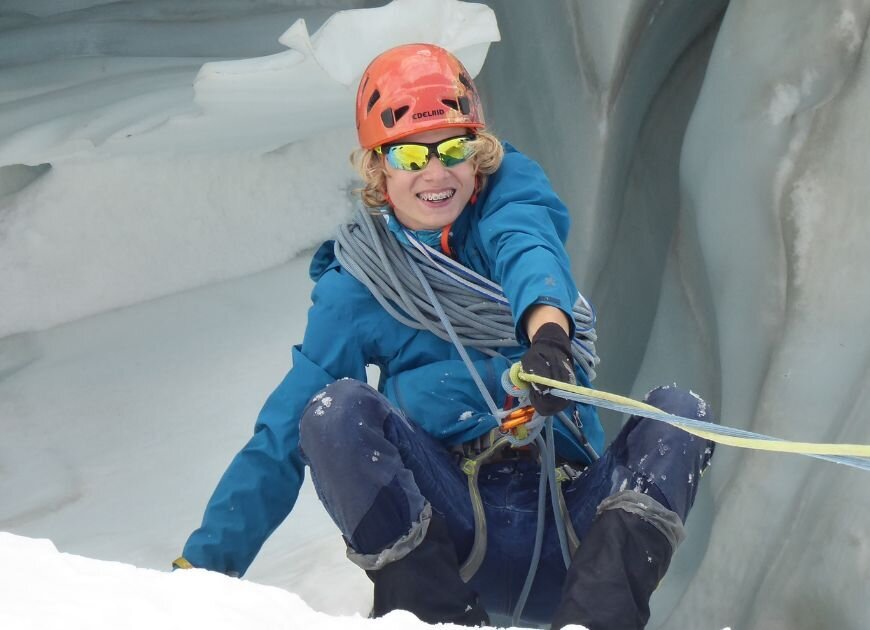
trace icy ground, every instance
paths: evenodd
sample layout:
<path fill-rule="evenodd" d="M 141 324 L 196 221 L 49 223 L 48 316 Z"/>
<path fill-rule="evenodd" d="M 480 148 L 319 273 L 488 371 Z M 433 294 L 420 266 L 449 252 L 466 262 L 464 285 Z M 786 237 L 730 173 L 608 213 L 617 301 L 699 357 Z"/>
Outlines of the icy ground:
<path fill-rule="evenodd" d="M 431 627 L 405 611 L 396 611 L 378 620 L 369 620 L 360 615 L 336 616 L 315 612 L 298 596 L 281 589 L 238 580 L 202 570 L 180 571 L 169 574 L 114 562 L 99 561 L 58 552 L 49 541 L 18 537 L 0 531 L 0 555 L 4 562 L 4 572 L 0 579 L 3 597 L 0 613 L 0 627 L 18 630 L 106 630 L 120 628 L 135 630 L 206 628 L 213 630 L 265 629 L 272 630 L 311 628 L 330 630 L 400 630 Z M 442 628 L 460 628 L 451 624 L 441 624 Z"/>
<path fill-rule="evenodd" d="M 373 622 L 359 617 L 341 618 L 313 611 L 298 596 L 281 589 L 255 584 L 204 571 L 181 571 L 169 574 L 114 562 L 99 561 L 58 552 L 48 540 L 37 540 L 0 533 L 0 555 L 4 562 L 4 572 L 0 579 L 3 595 L 0 624 L 3 628 L 19 630 L 96 630 L 115 628 L 151 630 L 155 628 L 206 628 L 217 630 L 248 628 L 287 630 L 301 628 L 347 629 L 358 628 L 396 629 L 429 627 L 402 610 L 383 619 Z"/>

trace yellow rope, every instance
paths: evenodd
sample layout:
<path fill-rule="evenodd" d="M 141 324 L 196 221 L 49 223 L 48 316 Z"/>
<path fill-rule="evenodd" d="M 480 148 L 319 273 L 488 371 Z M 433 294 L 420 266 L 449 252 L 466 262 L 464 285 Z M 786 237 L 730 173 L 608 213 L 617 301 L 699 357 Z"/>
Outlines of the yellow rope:
<path fill-rule="evenodd" d="M 837 456 L 870 457 L 870 445 L 850 444 L 834 444 L 803 442 L 795 442 L 784 440 L 769 440 L 732 436 L 685 426 L 675 421 L 675 425 L 692 434 L 705 439 L 730 446 L 765 451 L 788 453 Z M 535 383 L 564 391 L 589 397 L 596 400 L 605 401 L 627 406 L 643 411 L 663 412 L 655 407 L 627 397 L 539 376 L 522 371 L 521 365 L 518 361 L 510 369 L 510 378 L 514 385 L 526 390 L 529 383 Z"/>

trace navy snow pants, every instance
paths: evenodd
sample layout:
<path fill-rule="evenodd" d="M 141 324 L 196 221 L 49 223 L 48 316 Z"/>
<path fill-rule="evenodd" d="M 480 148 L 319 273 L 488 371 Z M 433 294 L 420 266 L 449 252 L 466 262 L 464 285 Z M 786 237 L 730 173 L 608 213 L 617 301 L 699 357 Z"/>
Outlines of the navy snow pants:
<path fill-rule="evenodd" d="M 474 521 L 466 474 L 461 471 L 455 454 L 404 417 L 386 398 L 363 382 L 347 379 L 329 385 L 308 404 L 301 419 L 300 446 L 318 495 L 348 543 L 348 556 L 364 569 L 377 569 L 404 545 L 406 553 L 420 542 L 414 533 L 429 508 L 443 515 L 461 563 L 469 554 L 474 538 Z M 647 494 L 685 520 L 694 501 L 700 478 L 713 453 L 713 444 L 661 422 L 633 416 L 598 461 L 588 467 L 574 480 L 562 483 L 566 504 L 581 545 L 602 500 L 625 489 Z M 479 486 L 486 513 L 488 543 L 485 561 L 470 582 L 489 613 L 510 614 L 520 594 L 530 566 L 536 529 L 539 464 L 530 458 L 494 462 L 481 467 Z M 566 573 L 550 504 L 548 499 L 546 527 L 539 567 L 523 618 L 536 623 L 548 623 L 558 603 Z M 693 394 L 671 385 L 653 390 L 645 399 L 649 404 L 676 415 L 712 421 L 706 404 Z"/>

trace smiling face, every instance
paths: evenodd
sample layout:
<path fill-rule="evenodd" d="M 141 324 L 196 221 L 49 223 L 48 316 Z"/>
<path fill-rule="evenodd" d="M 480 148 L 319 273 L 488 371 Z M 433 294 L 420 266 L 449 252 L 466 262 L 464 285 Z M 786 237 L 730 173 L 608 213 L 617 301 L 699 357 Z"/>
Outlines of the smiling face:
<path fill-rule="evenodd" d="M 386 191 L 392 204 L 395 216 L 404 226 L 412 230 L 440 229 L 454 222 L 466 206 L 474 191 L 476 172 L 471 159 L 449 168 L 433 155 L 424 169 L 417 171 L 405 171 L 393 168 L 386 162 Z M 447 128 L 428 131 L 403 137 L 404 142 L 434 143 L 459 135 L 461 130 Z"/>

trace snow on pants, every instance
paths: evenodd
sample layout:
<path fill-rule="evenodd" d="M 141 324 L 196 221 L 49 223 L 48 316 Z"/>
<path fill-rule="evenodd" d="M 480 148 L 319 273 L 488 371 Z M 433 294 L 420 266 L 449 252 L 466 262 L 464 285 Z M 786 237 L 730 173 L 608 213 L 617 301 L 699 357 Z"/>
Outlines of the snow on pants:
<path fill-rule="evenodd" d="M 461 563 L 468 556 L 474 539 L 474 521 L 466 474 L 461 471 L 456 455 L 412 423 L 381 394 L 362 382 L 346 379 L 329 385 L 308 404 L 301 419 L 300 446 L 318 495 L 348 543 L 348 556 L 363 569 L 376 569 L 409 553 L 423 538 L 430 508 L 445 517 Z M 712 456 L 713 444 L 666 424 L 634 416 L 628 422 L 600 459 L 562 486 L 570 517 L 581 543 L 602 500 L 625 489 L 647 494 L 685 520 L 694 500 L 700 477 Z M 488 539 L 485 561 L 470 582 L 490 614 L 510 614 L 520 594 L 530 566 L 537 523 L 538 463 L 531 459 L 508 459 L 482 466 L 478 483 L 485 508 Z M 557 605 L 566 574 L 549 499 L 540 565 L 523 616 L 527 621 L 547 623 Z M 706 403 L 687 391 L 671 386 L 654 389 L 644 400 L 668 412 L 692 418 L 711 420 Z"/>

